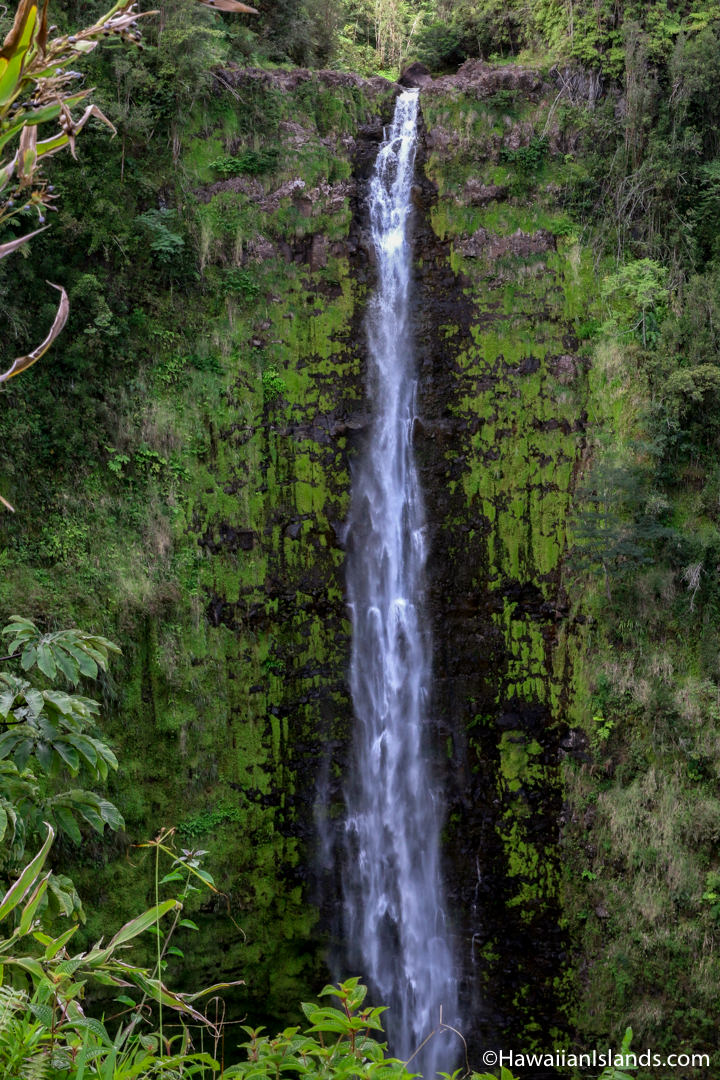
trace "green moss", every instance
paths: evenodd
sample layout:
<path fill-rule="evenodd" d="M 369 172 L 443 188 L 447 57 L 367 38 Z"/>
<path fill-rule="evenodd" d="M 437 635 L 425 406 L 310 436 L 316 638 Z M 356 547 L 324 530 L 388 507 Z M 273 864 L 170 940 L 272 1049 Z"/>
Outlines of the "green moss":
<path fill-rule="evenodd" d="M 359 392 L 356 322 L 363 294 L 344 257 L 328 253 L 325 266 L 315 271 L 280 254 L 257 259 L 253 243 L 295 244 L 316 234 L 334 241 L 346 236 L 351 213 L 330 188 L 352 175 L 344 136 L 385 106 L 352 87 L 326 88 L 314 78 L 289 93 L 251 82 L 239 88 L 240 102 L 217 95 L 183 127 L 179 161 L 171 172 L 158 170 L 157 187 L 167 199 L 168 174 L 178 178 L 177 203 L 183 207 L 188 267 L 149 274 L 132 314 L 117 319 L 116 351 L 102 369 L 100 394 L 114 405 L 87 415 L 88 461 L 47 459 L 25 501 L 26 514 L 4 535 L 15 555 L 0 583 L 2 609 L 104 631 L 123 645 L 124 657 L 108 687 L 110 731 L 122 766 L 116 797 L 126 818 L 129 844 L 172 826 L 187 844 L 197 838 L 208 851 L 207 863 L 224 898 L 215 912 L 195 912 L 201 932 L 187 941 L 179 982 L 194 986 L 241 977 L 248 984 L 230 1004 L 235 1014 L 288 1024 L 300 999 L 317 989 L 323 944 L 314 931 L 317 917 L 294 869 L 309 857 L 300 844 L 318 740 L 343 737 L 349 705 L 327 674 L 346 669 L 347 622 L 334 524 L 346 515 L 349 483 L 345 440 L 331 436 L 337 411 L 354 407 Z M 130 865 L 110 843 L 79 852 L 76 880 L 94 913 L 89 938 L 141 910 L 151 897 L 149 867 Z M 249 159 L 269 148 L 253 189 L 202 189 L 223 179 L 212 161 Z M 308 205 L 288 196 L 271 212 L 257 202 L 297 177 L 312 196 Z M 303 146 L 290 150 L 279 128 L 286 118 L 303 126 Z M 47 515 L 48 492 L 61 483 L 65 467 L 74 479 Z M 57 355 L 75 340 L 70 326 Z M 198 199 L 182 190 L 189 178 Z"/>
<path fill-rule="evenodd" d="M 450 408 L 459 429 L 467 431 L 461 469 L 455 472 L 469 519 L 480 524 L 481 552 L 474 588 L 488 599 L 494 659 L 485 694 L 496 710 L 482 724 L 471 721 L 467 736 L 483 773 L 495 731 L 495 827 L 502 854 L 493 870 L 503 894 L 508 924 L 529 935 L 541 933 L 561 897 L 560 851 L 554 844 L 556 806 L 560 804 L 562 782 L 557 757 L 558 734 L 567 719 L 569 696 L 582 711 L 582 675 L 575 668 L 578 640 L 550 614 L 565 603 L 563 576 L 573 505 L 575 479 L 582 453 L 588 385 L 581 356 L 583 323 L 597 290 L 592 261 L 571 236 L 573 223 L 558 209 L 551 185 L 562 184 L 563 163 L 548 155 L 530 176 L 517 155 L 501 154 L 499 146 L 508 129 L 497 106 L 458 95 L 454 100 L 431 98 L 424 108 L 426 124 L 443 128 L 426 167 L 440 194 L 430 220 L 439 239 L 449 241 L 451 268 L 461 276 L 469 313 L 470 338 L 453 357 L 457 390 Z M 505 243 L 506 252 L 490 260 L 461 254 L 464 240 L 481 228 Z M 513 254 L 513 235 L 518 230 L 531 235 L 545 229 L 556 236 L 555 247 L 529 258 Z M 480 207 L 466 204 L 464 184 L 470 179 L 506 187 L 509 196 Z M 520 1025 L 528 1045 L 538 1024 L 529 993 L 521 992 L 515 1000 L 514 1036 Z M 532 120 L 541 131 L 544 106 L 515 103 L 510 122 Z M 528 986 L 538 975 L 531 962 L 519 958 L 520 975 Z M 566 1010 L 576 989 L 567 981 L 562 990 Z M 525 726 L 500 727 L 508 716 L 523 718 Z M 457 461 L 457 449 L 448 452 L 448 467 Z"/>

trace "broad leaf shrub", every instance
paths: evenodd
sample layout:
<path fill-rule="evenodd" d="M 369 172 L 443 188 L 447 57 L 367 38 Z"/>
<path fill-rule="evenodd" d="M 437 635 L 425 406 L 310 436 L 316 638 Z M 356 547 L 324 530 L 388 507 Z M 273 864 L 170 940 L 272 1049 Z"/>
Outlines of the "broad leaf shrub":
<path fill-rule="evenodd" d="M 211 877 L 199 868 L 197 855 L 186 851 L 178 856 L 168 846 L 167 831 L 148 846 L 173 857 L 170 871 L 161 880 L 156 873 L 156 904 L 126 923 L 105 943 L 101 941 L 89 949 L 72 955 L 68 948 L 79 924 L 75 923 L 55 937 L 44 932 L 38 915 L 52 875 L 44 869 L 56 833 L 48 824 L 44 844 L 0 900 L 0 1080 L 36 1077 L 51 1080 L 81 1080 L 95 1076 L 104 1080 L 128 1080 L 132 1077 L 216 1077 L 222 1070 L 210 1053 L 194 1050 L 192 1032 L 203 1032 L 211 1046 L 219 1040 L 219 1032 L 200 1010 L 198 1000 L 235 984 L 222 983 L 195 994 L 178 994 L 167 987 L 162 978 L 173 932 L 178 925 L 193 926 L 181 917 L 184 900 L 194 888 L 191 878 L 215 891 Z M 89 1016 L 84 999 L 87 988 L 94 985 L 117 990 L 113 1015 L 97 1018 Z M 145 932 L 153 932 L 159 944 L 154 969 L 134 964 L 127 952 L 133 941 Z M 181 1034 L 169 1039 L 163 1036 L 163 1017 L 170 1011 Z M 159 887 L 164 882 L 181 884 L 180 896 L 159 900 Z"/>
<path fill-rule="evenodd" d="M 14 615 L 1 633 L 8 643 L 5 662 L 9 669 L 0 671 L 0 877 L 16 872 L 23 862 L 27 843 L 37 843 L 46 835 L 46 822 L 80 845 L 83 827 L 88 826 L 102 834 L 106 826 L 115 831 L 124 825 L 122 816 L 114 804 L 82 783 L 103 784 L 117 767 L 117 759 L 98 728 L 100 708 L 97 702 L 75 691 L 81 679 L 95 679 L 106 670 L 110 656 L 121 652 L 117 646 L 103 637 L 72 629 L 43 634 L 31 621 Z M 53 879 L 48 895 L 66 915 L 78 905 L 68 899 L 69 882 Z"/>
<path fill-rule="evenodd" d="M 156 904 L 121 927 L 106 944 L 99 942 L 89 950 L 72 955 L 68 949 L 78 924 L 55 937 L 44 932 L 37 916 L 51 875 L 44 868 L 55 834 L 49 825 L 45 841 L 0 902 L 0 1080 L 35 1077 L 45 1080 L 126 1080 L 157 1077 L 166 1080 L 199 1077 L 203 1080 L 280 1080 L 280 1076 L 301 1076 L 309 1080 L 413 1080 L 404 1061 L 386 1056 L 386 1044 L 377 1040 L 383 1007 L 363 1007 L 367 989 L 355 978 L 322 989 L 320 997 L 335 997 L 339 1007 L 306 1003 L 301 1006 L 309 1027 L 288 1027 L 274 1037 L 244 1026 L 246 1060 L 225 1068 L 217 1052 L 224 1032 L 200 1011 L 199 1000 L 234 985 L 223 982 L 192 995 L 173 992 L 162 979 L 173 932 L 178 925 L 193 925 L 182 918 L 183 900 L 194 890 L 193 879 L 214 890 L 211 877 L 199 867 L 198 853 L 184 852 L 178 857 L 168 845 L 171 833 L 165 830 L 149 847 L 154 847 L 158 869 L 161 854 L 174 855 L 170 871 L 161 879 L 156 871 Z M 117 990 L 115 1014 L 98 1018 L 89 1015 L 84 1001 L 86 988 L 94 983 Z M 157 960 L 153 970 L 132 963 L 127 951 L 133 941 L 147 931 L 154 932 L 158 942 Z M 158 900 L 162 884 L 181 883 L 180 897 Z M 181 1034 L 168 1038 L 163 1030 L 163 1017 L 169 1010 Z M 600 1080 L 632 1080 L 625 1072 L 607 1069 Z M 497 1080 L 489 1074 L 472 1074 L 470 1080 Z M 515 1080 L 505 1068 L 499 1080 Z"/>
<path fill-rule="evenodd" d="M 310 1025 L 304 1032 L 298 1027 L 289 1027 L 274 1037 L 263 1034 L 261 1029 L 243 1028 L 249 1038 L 243 1045 L 249 1060 L 229 1069 L 225 1075 L 248 1080 L 274 1080 L 282 1074 L 301 1075 L 311 1080 L 344 1080 L 353 1076 L 369 1080 L 408 1080 L 412 1075 L 401 1060 L 386 1056 L 386 1044 L 378 1041 L 375 1033 L 383 1032 L 380 1019 L 384 1007 L 362 1007 L 367 991 L 356 977 L 334 986 L 325 986 L 320 993 L 320 997 L 335 997 L 340 1007 L 302 1003 L 301 1008 Z"/>

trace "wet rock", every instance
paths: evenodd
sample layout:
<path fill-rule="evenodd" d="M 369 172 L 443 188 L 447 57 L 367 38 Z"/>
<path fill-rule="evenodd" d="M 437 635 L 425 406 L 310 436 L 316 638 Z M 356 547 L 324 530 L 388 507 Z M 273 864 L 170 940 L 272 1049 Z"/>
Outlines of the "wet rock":
<path fill-rule="evenodd" d="M 224 192 L 232 192 L 245 195 L 253 201 L 259 202 L 263 196 L 263 187 L 257 179 L 246 176 L 237 176 L 198 188 L 195 193 L 200 202 L 207 203 L 215 196 Z"/>
<path fill-rule="evenodd" d="M 463 201 L 469 205 L 478 206 L 485 206 L 494 201 L 501 201 L 506 199 L 508 195 L 508 186 L 491 184 L 487 185 L 474 178 L 470 178 L 466 182 L 463 194 Z"/>
<path fill-rule="evenodd" d="M 587 750 L 588 742 L 585 732 L 580 729 L 570 729 L 561 740 L 559 745 L 562 750 L 569 754 L 582 754 Z"/>
<path fill-rule="evenodd" d="M 481 257 L 491 261 L 507 255 L 523 258 L 556 250 L 556 240 L 552 233 L 543 229 L 533 233 L 526 233 L 519 229 L 510 236 L 498 236 L 481 227 L 469 237 L 461 240 L 458 244 L 458 250 L 464 255 L 475 258 Z"/>
<path fill-rule="evenodd" d="M 375 142 L 380 142 L 383 137 L 383 130 L 384 126 L 381 117 L 375 116 L 369 123 L 359 126 L 358 133 L 361 139 L 368 140 Z"/>
<path fill-rule="evenodd" d="M 437 125 L 427 133 L 426 144 L 428 149 L 444 155 L 453 149 L 459 144 L 460 138 L 459 133 L 445 128 L 441 125 Z"/>
<path fill-rule="evenodd" d="M 330 70 L 314 70 L 296 68 L 289 70 L 268 70 L 256 68 L 233 67 L 218 70 L 215 76 L 219 93 L 226 87 L 235 88 L 255 84 L 274 87 L 285 90 L 293 90 L 303 83 L 314 82 L 329 88 L 346 87 L 356 87 L 371 98 L 390 93 L 400 94 L 401 90 L 398 85 L 380 76 L 365 78 L 353 73 Z"/>
<path fill-rule="evenodd" d="M 453 90 L 482 99 L 486 99 L 501 91 L 513 91 L 521 93 L 531 100 L 537 100 L 544 87 L 543 79 L 537 71 L 517 65 L 491 66 L 481 59 L 469 59 L 463 63 L 456 73 L 438 78 L 425 87 L 423 92 L 427 94 L 445 94 Z"/>
<path fill-rule="evenodd" d="M 508 121 L 507 126 L 508 130 L 502 141 L 503 148 L 511 151 L 515 151 L 523 147 L 527 147 L 530 143 L 535 134 L 534 126 L 531 121 L 526 121 L 518 123 Z"/>
<path fill-rule="evenodd" d="M 283 145 L 289 149 L 296 151 L 301 149 L 311 141 L 315 142 L 318 139 L 316 133 L 305 128 L 295 121 L 282 121 L 279 126 L 282 136 Z"/>
<path fill-rule="evenodd" d="M 419 62 L 415 62 L 404 69 L 399 79 L 400 85 L 407 88 L 424 88 L 432 83 L 432 79 L 430 71 L 425 65 Z"/>
<path fill-rule="evenodd" d="M 277 253 L 276 245 L 262 235 L 258 234 L 253 238 L 245 243 L 245 254 L 248 261 L 255 262 L 261 262 L 274 257 Z"/>
<path fill-rule="evenodd" d="M 575 105 L 587 105 L 592 108 L 603 93 L 603 83 L 601 71 L 591 70 L 578 66 L 552 67 L 550 74 L 564 99 Z"/>
<path fill-rule="evenodd" d="M 578 358 L 568 354 L 564 354 L 554 359 L 550 362 L 550 369 L 561 384 L 566 385 L 572 383 L 577 376 L 578 370 Z"/>
<path fill-rule="evenodd" d="M 350 418 L 341 421 L 337 421 L 332 428 L 332 436 L 340 436 L 364 430 L 368 428 L 371 422 L 371 417 L 367 414 Z"/>
<path fill-rule="evenodd" d="M 198 538 L 198 544 L 211 554 L 218 554 L 222 552 L 235 554 L 239 551 L 249 551 L 254 548 L 255 536 L 253 530 L 244 528 L 237 528 L 227 522 L 221 522 L 217 529 L 217 535 L 213 530 L 209 530 L 202 536 Z"/>
<path fill-rule="evenodd" d="M 273 212 L 277 210 L 282 200 L 289 197 L 297 199 L 299 195 L 306 187 L 305 181 L 300 178 L 294 178 L 287 181 L 269 195 L 256 200 L 260 208 L 265 212 Z"/>

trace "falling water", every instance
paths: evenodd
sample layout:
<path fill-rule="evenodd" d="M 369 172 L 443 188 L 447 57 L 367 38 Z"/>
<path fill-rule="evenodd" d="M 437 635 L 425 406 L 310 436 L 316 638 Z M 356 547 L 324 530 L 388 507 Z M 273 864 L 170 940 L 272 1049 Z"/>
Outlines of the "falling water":
<path fill-rule="evenodd" d="M 398 98 L 393 122 L 379 152 L 370 188 L 370 218 L 379 282 L 368 313 L 369 391 L 373 415 L 367 446 L 355 469 L 349 522 L 348 591 L 353 631 L 351 687 L 356 718 L 353 775 L 346 791 L 345 933 L 351 960 L 368 980 L 378 1001 L 390 1007 L 384 1017 L 392 1052 L 407 1059 L 438 1023 L 441 1005 L 446 1023 L 455 1021 L 456 995 L 452 959 L 445 931 L 439 861 L 441 802 L 428 765 L 427 729 L 431 647 L 424 614 L 423 583 L 426 556 L 423 501 L 412 448 L 415 387 L 414 355 L 410 308 L 412 255 L 408 237 L 417 131 L 418 93 L 410 90 Z M 435 1037 L 411 1066 L 431 1078 L 438 1068 L 452 1069 L 447 1044 Z"/>

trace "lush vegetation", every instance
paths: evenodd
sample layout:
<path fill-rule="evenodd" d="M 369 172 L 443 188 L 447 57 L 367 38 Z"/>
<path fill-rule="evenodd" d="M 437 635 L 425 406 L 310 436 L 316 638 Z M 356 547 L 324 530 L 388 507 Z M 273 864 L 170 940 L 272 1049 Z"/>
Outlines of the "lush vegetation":
<path fill-rule="evenodd" d="M 395 72 L 406 62 L 419 59 L 435 70 L 450 69 L 469 57 L 531 59 L 549 65 L 576 62 L 611 79 L 622 79 L 641 38 L 651 65 L 666 65 L 681 38 L 694 38 L 718 18 L 714 0 L 685 0 L 677 5 L 658 0 L 648 3 L 632 0 L 592 2 L 588 0 L 509 0 L 423 0 L 418 4 L 402 0 L 290 0 L 274 5 L 265 0 L 257 5 L 262 17 L 233 44 L 243 46 L 248 57 L 307 64 L 330 64 L 369 74 L 379 70 Z"/>
<path fill-rule="evenodd" d="M 588 371 L 590 418 L 563 581 L 574 614 L 572 716 L 586 736 L 585 758 L 565 761 L 562 905 L 574 953 L 566 975 L 568 1028 L 584 1041 L 620 1035 L 630 1020 L 642 1044 L 715 1046 L 720 874 L 719 746 L 720 378 L 720 23 L 714 3 L 406 2 L 399 0 L 262 0 L 257 21 L 240 21 L 179 0 L 145 23 L 143 52 L 79 50 L 85 84 L 63 67 L 61 90 L 69 109 L 81 104 L 87 83 L 110 128 L 85 112 L 77 162 L 59 157 L 6 208 L 0 244 L 13 244 L 39 225 L 55 226 L 0 263 L 0 307 L 8 352 L 32 357 L 39 327 L 58 325 L 46 278 L 62 284 L 70 300 L 67 327 L 43 361 L 4 393 L 2 489 L 19 513 L 2 522 L 0 605 L 9 623 L 0 697 L 0 872 L 5 880 L 0 1060 L 9 1078 L 26 1066 L 48 1076 L 223 1075 L 222 1045 L 244 1039 L 249 1061 L 225 1067 L 224 1075 L 268 1076 L 275 1070 L 397 1078 L 406 1074 L 373 1039 L 379 1011 L 363 1009 L 359 984 L 340 987 L 340 1011 L 302 1006 L 311 1031 L 297 1023 L 296 988 L 320 975 L 292 825 L 302 744 L 327 720 L 313 709 L 319 680 L 338 667 L 340 633 L 322 630 L 328 608 L 309 612 L 316 566 L 331 567 L 333 520 L 342 516 L 343 457 L 302 445 L 312 407 L 332 426 L 335 389 L 354 362 L 346 337 L 363 289 L 332 252 L 309 279 L 306 252 L 316 235 L 336 242 L 348 235 L 350 159 L 342 141 L 383 108 L 364 88 L 309 79 L 288 90 L 237 78 L 248 65 L 322 64 L 370 74 L 420 59 L 439 72 L 474 56 L 556 66 L 583 64 L 582 78 L 534 114 L 524 142 L 500 146 L 491 181 L 510 188 L 509 211 L 463 205 L 462 185 L 483 166 L 488 128 L 500 139 L 528 116 L 512 90 L 495 95 L 480 126 L 464 128 L 457 160 L 439 162 L 435 176 L 449 195 L 434 223 L 444 237 L 502 224 L 524 229 L 538 201 L 564 252 L 567 305 L 577 301 L 569 268 L 581 247 L 603 283 L 574 319 Z M 233 983 L 258 966 L 268 1023 L 286 1009 L 289 1027 L 272 1039 L 253 1029 L 236 1039 L 199 1014 L 198 969 L 216 987 L 215 929 L 227 910 L 251 935 L 247 947 L 232 923 L 221 943 Z M 140 870 L 121 863 L 120 855 L 160 824 L 212 848 L 213 879 L 195 851 L 176 851 L 163 832 Z M 292 645 L 286 581 L 291 576 L 309 625 Z M 511 746 L 503 763 L 507 785 L 527 783 Z M 75 9 L 59 3 L 52 16 L 69 42 Z M 154 939 L 129 960 L 121 948 L 148 930 Z M 299 669 L 305 680 L 290 709 L 284 686 Z M 239 535 L 225 527 L 239 501 L 247 528 Z M 288 953 L 267 940 L 270 927 L 299 945 Z M 63 107 L 42 99 L 43 122 L 57 124 Z M 106 945 L 93 945 L 109 921 L 120 928 Z M 284 188 L 300 176 L 314 202 Z M 84 680 L 95 682 L 102 705 L 80 691 Z M 319 378 L 311 396 L 304 381 L 309 363 Z"/>

